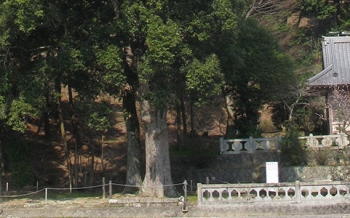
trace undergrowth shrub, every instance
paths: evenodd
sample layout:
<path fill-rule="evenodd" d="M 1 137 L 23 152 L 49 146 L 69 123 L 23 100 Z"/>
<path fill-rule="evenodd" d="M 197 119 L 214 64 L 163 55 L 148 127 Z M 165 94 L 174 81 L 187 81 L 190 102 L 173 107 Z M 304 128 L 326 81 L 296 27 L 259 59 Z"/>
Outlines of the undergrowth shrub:
<path fill-rule="evenodd" d="M 297 128 L 293 127 L 287 131 L 286 136 L 283 138 L 282 143 L 281 154 L 282 160 L 280 161 L 286 165 L 298 166 L 299 165 L 306 165 L 306 151 L 305 149 L 299 140 L 298 135 L 299 137 L 298 133 Z"/>
<path fill-rule="evenodd" d="M 314 157 L 318 166 L 325 166 L 327 165 L 327 161 L 331 155 L 331 151 L 328 149 L 324 150 L 318 149 L 320 150 L 314 151 Z"/>
<path fill-rule="evenodd" d="M 34 178 L 32 174 L 32 171 L 29 164 L 29 159 L 28 155 L 30 151 L 29 150 L 24 140 L 17 136 L 12 136 L 10 135 L 5 138 L 3 146 L 4 151 L 4 155 L 6 158 L 5 164 L 7 169 L 11 172 L 11 180 L 16 187 L 20 188 L 26 185 L 30 185 L 34 184 Z"/>
<path fill-rule="evenodd" d="M 182 156 L 188 156 L 189 165 L 190 165 L 197 168 L 205 168 L 209 167 L 212 162 L 214 161 L 215 157 L 219 154 L 218 143 L 218 139 L 216 138 L 205 137 L 196 135 L 187 138 L 187 143 L 186 147 L 181 147 L 183 148 L 180 152 L 177 147 L 173 147 L 172 151 L 171 151 L 173 155 Z"/>

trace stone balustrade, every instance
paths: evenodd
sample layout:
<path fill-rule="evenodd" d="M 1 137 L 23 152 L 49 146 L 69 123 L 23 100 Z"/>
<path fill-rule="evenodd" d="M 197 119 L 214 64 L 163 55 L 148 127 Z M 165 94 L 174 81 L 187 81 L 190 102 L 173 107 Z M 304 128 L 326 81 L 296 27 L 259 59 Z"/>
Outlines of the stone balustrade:
<path fill-rule="evenodd" d="M 238 184 L 205 184 L 197 183 L 197 189 L 198 205 L 230 204 L 237 203 L 260 202 L 297 202 L 332 201 L 344 201 L 349 200 L 349 185 L 343 182 L 327 181 L 303 182 L 296 181 L 295 183 L 280 183 L 272 184 L 260 183 Z"/>
<path fill-rule="evenodd" d="M 220 154 L 237 154 L 243 152 L 254 153 L 252 152 L 259 151 L 280 150 L 282 139 L 281 135 L 280 137 L 270 138 L 257 138 L 249 137 L 249 139 L 228 139 L 220 138 Z"/>
<path fill-rule="evenodd" d="M 304 143 L 307 148 L 312 149 L 319 149 L 324 148 L 337 149 L 341 150 L 349 146 L 349 141 L 347 135 L 343 133 L 341 133 L 337 135 L 321 135 L 315 136 L 312 134 L 308 135 L 310 136 L 299 137 L 299 140 L 303 143 Z"/>
<path fill-rule="evenodd" d="M 253 153 L 257 151 L 280 151 L 282 142 L 282 138 L 280 135 L 279 137 L 269 138 L 255 138 L 251 137 L 244 139 L 228 139 L 220 138 L 220 154 L 238 154 L 244 152 Z M 299 137 L 299 140 L 304 144 L 306 148 L 315 150 L 318 149 L 328 148 L 333 149 L 337 149 L 341 150 L 349 146 L 350 142 L 347 135 L 343 133 L 336 135 L 322 135 L 314 136 L 312 133 L 308 136 Z"/>

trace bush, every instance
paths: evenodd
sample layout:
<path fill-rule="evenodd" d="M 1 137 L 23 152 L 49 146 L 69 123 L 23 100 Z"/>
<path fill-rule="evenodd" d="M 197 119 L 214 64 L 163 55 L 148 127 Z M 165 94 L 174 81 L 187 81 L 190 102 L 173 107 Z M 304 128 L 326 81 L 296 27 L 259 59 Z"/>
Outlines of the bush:
<path fill-rule="evenodd" d="M 281 153 L 282 159 L 281 161 L 286 165 L 290 165 L 294 166 L 301 165 L 306 165 L 306 152 L 304 148 L 298 138 L 298 133 L 297 128 L 290 128 L 287 132 L 285 137 L 283 138 L 282 143 Z"/>
<path fill-rule="evenodd" d="M 332 156 L 331 153 L 331 151 L 329 149 L 325 150 L 321 150 L 319 149 L 318 151 L 314 151 L 314 157 L 316 161 L 316 163 L 320 166 L 326 166 L 327 164 L 328 159 Z"/>
<path fill-rule="evenodd" d="M 34 180 L 31 169 L 29 163 L 28 153 L 30 152 L 24 140 L 19 137 L 15 135 L 13 136 L 8 136 L 5 140 L 4 146 L 3 147 L 6 160 L 7 169 L 9 169 L 11 173 L 11 179 L 15 186 L 20 188 L 26 185 L 32 185 Z"/>

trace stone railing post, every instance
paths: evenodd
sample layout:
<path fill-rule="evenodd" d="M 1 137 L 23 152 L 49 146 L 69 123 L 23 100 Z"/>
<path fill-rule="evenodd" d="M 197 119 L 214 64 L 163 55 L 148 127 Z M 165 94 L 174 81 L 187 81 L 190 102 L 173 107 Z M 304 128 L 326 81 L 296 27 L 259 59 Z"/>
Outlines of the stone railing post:
<path fill-rule="evenodd" d="M 257 147 L 257 143 L 254 139 L 254 138 L 250 136 L 248 140 L 245 144 L 244 146 L 246 150 L 250 153 L 252 153 L 256 151 Z"/>
<path fill-rule="evenodd" d="M 300 182 L 298 179 L 295 183 L 295 188 L 296 202 L 299 203 L 301 202 L 301 191 Z"/>
<path fill-rule="evenodd" d="M 201 183 L 197 183 L 197 201 L 199 206 L 202 205 L 202 184 Z"/>
<path fill-rule="evenodd" d="M 347 135 L 345 133 L 341 132 L 339 136 L 339 140 L 337 140 L 339 148 L 339 149 L 343 149 L 349 144 L 349 140 L 347 139 Z"/>
<path fill-rule="evenodd" d="M 282 148 L 282 137 L 280 134 L 277 138 L 276 142 L 275 143 L 275 148 L 278 150 L 276 151 L 280 151 Z"/>
<path fill-rule="evenodd" d="M 222 136 L 220 139 L 220 152 L 221 154 L 225 152 L 226 151 L 224 147 L 224 139 Z"/>
<path fill-rule="evenodd" d="M 317 138 L 316 140 L 312 133 L 310 133 L 308 138 L 306 144 L 312 149 L 316 148 L 318 145 L 318 143 Z"/>

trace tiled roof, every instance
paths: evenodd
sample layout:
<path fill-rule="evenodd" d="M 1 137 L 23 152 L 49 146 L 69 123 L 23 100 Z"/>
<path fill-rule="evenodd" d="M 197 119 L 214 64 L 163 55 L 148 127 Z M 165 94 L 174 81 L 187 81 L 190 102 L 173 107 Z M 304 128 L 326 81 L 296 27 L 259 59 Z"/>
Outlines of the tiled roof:
<path fill-rule="evenodd" d="M 307 82 L 309 86 L 319 86 L 342 85 L 346 85 L 350 84 L 350 37 L 346 36 L 340 36 L 336 37 L 324 37 L 324 41 L 322 42 L 324 70 L 308 80 Z"/>

